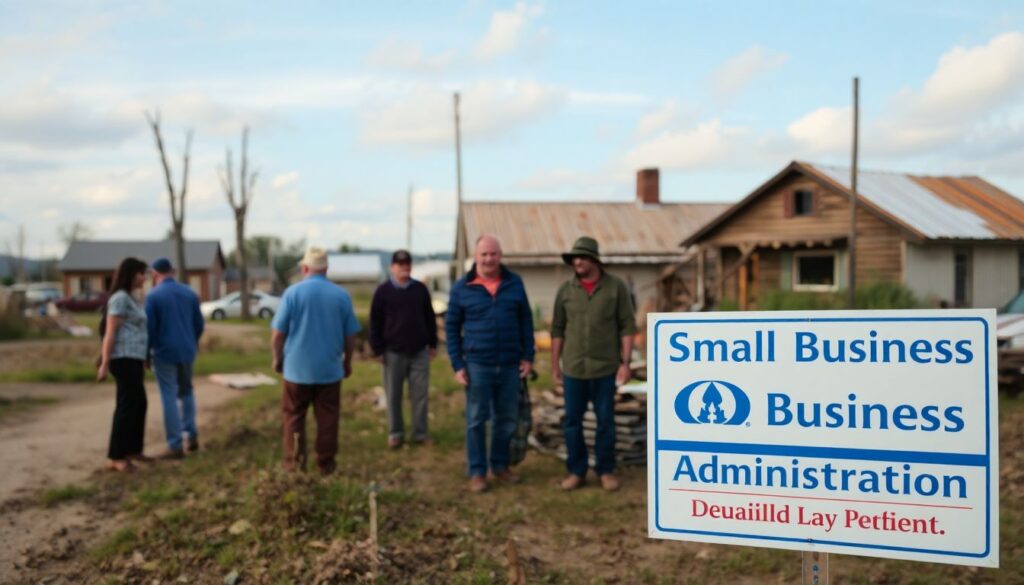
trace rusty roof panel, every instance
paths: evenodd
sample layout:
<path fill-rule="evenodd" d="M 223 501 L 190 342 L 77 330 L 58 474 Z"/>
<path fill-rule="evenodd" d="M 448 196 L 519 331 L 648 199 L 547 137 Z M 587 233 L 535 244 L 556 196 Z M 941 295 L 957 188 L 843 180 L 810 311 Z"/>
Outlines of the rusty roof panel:
<path fill-rule="evenodd" d="M 890 215 L 899 222 L 930 239 L 1024 239 L 1024 202 L 977 177 L 924 177 L 876 171 L 860 171 L 858 175 L 858 195 Z M 808 165 L 848 190 L 850 186 L 850 168 L 815 165 Z"/>
<path fill-rule="evenodd" d="M 504 254 L 508 257 L 522 256 L 555 257 L 568 250 L 579 236 L 588 235 L 597 239 L 603 256 L 627 257 L 678 256 L 683 253 L 678 242 L 691 234 L 727 208 L 729 204 L 699 203 L 666 203 L 655 206 L 646 206 L 635 203 L 573 202 L 465 202 L 463 208 L 468 242 L 474 242 L 479 235 L 486 233 L 496 235 L 502 242 Z"/>

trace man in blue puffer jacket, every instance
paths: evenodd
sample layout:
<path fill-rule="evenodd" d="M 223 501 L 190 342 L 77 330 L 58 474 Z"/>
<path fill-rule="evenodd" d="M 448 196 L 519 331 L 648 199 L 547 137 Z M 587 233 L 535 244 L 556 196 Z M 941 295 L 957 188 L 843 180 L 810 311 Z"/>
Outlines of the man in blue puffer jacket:
<path fill-rule="evenodd" d="M 489 466 L 494 480 L 504 483 L 517 483 L 520 479 L 509 470 L 509 445 L 516 426 L 520 380 L 531 372 L 534 355 L 534 341 L 531 310 L 522 279 L 501 264 L 502 253 L 499 241 L 494 236 L 482 235 L 476 243 L 473 267 L 465 277 L 456 282 L 450 293 L 446 322 L 446 333 L 449 356 L 458 382 L 466 387 L 466 442 L 470 491 L 477 493 L 487 490 L 486 474 Z M 486 455 L 486 424 L 493 412 L 494 418 L 491 427 L 491 445 L 489 461 Z"/>

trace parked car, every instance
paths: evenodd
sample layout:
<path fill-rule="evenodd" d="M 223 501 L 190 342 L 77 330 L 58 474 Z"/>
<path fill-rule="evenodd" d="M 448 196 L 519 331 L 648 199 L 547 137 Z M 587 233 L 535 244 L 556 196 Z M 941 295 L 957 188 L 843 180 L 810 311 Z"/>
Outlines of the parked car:
<path fill-rule="evenodd" d="M 215 300 L 202 303 L 200 307 L 201 312 L 206 319 L 213 320 L 218 320 L 230 317 L 241 317 L 241 296 L 239 292 L 234 292 Z M 280 303 L 280 297 L 268 294 L 261 291 L 252 291 L 250 295 L 251 315 L 270 320 L 276 312 Z"/>
<path fill-rule="evenodd" d="M 63 310 L 75 312 L 98 311 L 105 305 L 109 296 L 106 292 L 98 291 L 82 291 L 73 295 L 61 299 L 56 302 L 57 307 Z"/>
<path fill-rule="evenodd" d="M 24 294 L 25 302 L 28 307 L 37 307 L 48 303 L 57 301 L 61 298 L 61 294 L 56 285 L 45 283 L 32 283 L 30 284 L 16 284 L 9 287 L 12 292 L 21 292 Z"/>

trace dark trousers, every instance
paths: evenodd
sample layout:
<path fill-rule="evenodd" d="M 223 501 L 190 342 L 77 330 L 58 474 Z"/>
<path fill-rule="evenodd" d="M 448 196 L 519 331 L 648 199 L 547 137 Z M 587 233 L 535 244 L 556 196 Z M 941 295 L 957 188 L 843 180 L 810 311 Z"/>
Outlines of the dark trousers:
<path fill-rule="evenodd" d="M 415 354 L 407 355 L 386 350 L 383 375 L 388 414 L 388 426 L 389 438 L 404 438 L 404 427 L 402 397 L 405 380 L 408 379 L 409 397 L 412 409 L 413 440 L 424 440 L 428 438 L 428 395 L 430 364 L 430 357 L 427 347 Z"/>
<path fill-rule="evenodd" d="M 144 384 L 144 364 L 142 360 L 123 358 L 111 359 L 109 371 L 116 381 L 116 402 L 108 451 L 108 458 L 112 460 L 122 460 L 128 456 L 141 454 L 143 450 L 144 434 L 147 406 L 147 401 Z"/>
<path fill-rule="evenodd" d="M 315 447 L 317 458 L 317 466 L 321 473 L 332 473 L 336 467 L 335 459 L 338 449 L 338 433 L 340 406 L 340 381 L 324 384 L 298 384 L 285 380 L 282 401 L 283 427 L 283 465 L 287 470 L 305 469 L 306 459 L 306 443 L 305 418 L 308 408 L 312 403 L 317 429 Z"/>
<path fill-rule="evenodd" d="M 615 451 L 616 433 L 614 417 L 615 374 L 595 379 L 581 379 L 564 376 L 564 389 L 565 409 L 564 430 L 567 452 L 567 471 L 574 475 L 585 477 L 588 469 L 588 453 L 583 431 L 583 419 L 589 403 L 593 403 L 597 422 L 597 430 L 594 444 L 595 456 L 595 472 L 599 475 L 613 473 L 615 465 Z"/>

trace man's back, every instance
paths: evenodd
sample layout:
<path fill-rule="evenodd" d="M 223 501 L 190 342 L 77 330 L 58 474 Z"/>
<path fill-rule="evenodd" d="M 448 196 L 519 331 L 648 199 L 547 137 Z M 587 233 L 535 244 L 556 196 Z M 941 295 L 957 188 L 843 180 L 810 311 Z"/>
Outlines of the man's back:
<path fill-rule="evenodd" d="M 286 380 L 301 384 L 316 384 L 337 381 L 343 377 L 341 362 L 345 337 L 355 334 L 361 328 L 355 318 L 350 297 L 344 289 L 330 282 L 323 275 L 312 275 L 303 281 L 288 288 L 283 296 L 278 312 L 275 316 L 272 327 L 286 334 L 284 353 L 284 376 Z"/>
<path fill-rule="evenodd" d="M 199 298 L 193 290 L 169 277 L 151 290 L 146 299 L 146 308 L 148 323 L 150 346 L 153 350 L 153 357 L 159 360 L 179 363 L 192 362 L 195 358 L 199 338 L 204 331 L 204 321 L 199 308 Z"/>

